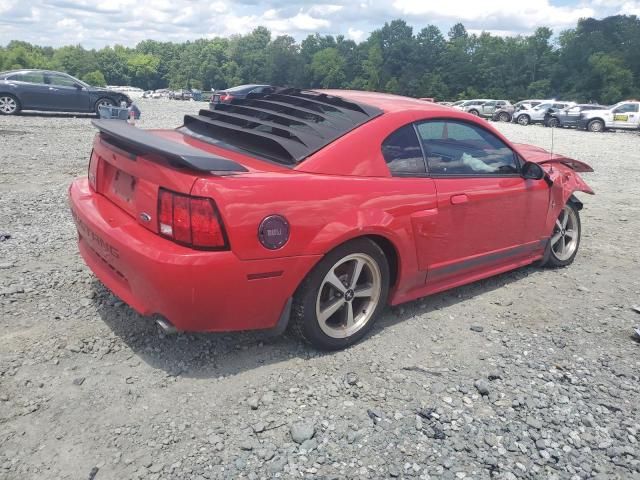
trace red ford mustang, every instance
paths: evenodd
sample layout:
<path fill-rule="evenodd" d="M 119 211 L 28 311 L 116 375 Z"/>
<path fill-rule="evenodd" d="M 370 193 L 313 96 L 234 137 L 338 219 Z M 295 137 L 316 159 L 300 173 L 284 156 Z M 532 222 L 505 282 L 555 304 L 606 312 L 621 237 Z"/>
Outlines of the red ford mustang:
<path fill-rule="evenodd" d="M 447 107 L 395 95 L 350 91 L 308 91 L 284 88 L 274 93 L 257 95 L 184 117 L 184 125 L 174 130 L 142 130 L 117 120 L 93 121 L 99 132 L 94 141 L 87 179 L 76 180 L 69 189 L 70 203 L 79 234 L 79 248 L 84 260 L 106 286 L 142 315 L 155 315 L 163 329 L 175 331 L 222 331 L 256 329 L 283 330 L 287 325 L 318 348 L 340 349 L 364 337 L 386 304 L 398 304 L 536 262 L 554 267 L 571 264 L 580 245 L 580 204 L 574 191 L 593 193 L 577 173 L 593 171 L 587 164 L 531 146 L 511 143 L 482 119 Z"/>

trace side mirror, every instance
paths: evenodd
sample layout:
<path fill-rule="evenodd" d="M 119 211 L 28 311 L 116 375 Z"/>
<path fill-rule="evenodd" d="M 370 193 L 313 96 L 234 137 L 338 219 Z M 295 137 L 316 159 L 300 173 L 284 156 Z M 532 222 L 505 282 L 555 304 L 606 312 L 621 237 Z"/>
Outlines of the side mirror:
<path fill-rule="evenodd" d="M 78 90 L 82 90 L 83 88 L 83 86 L 77 83 L 74 83 L 74 87 Z"/>
<path fill-rule="evenodd" d="M 524 179 L 540 180 L 545 177 L 545 172 L 542 167 L 538 164 L 533 162 L 525 162 L 522 168 L 521 172 Z"/>

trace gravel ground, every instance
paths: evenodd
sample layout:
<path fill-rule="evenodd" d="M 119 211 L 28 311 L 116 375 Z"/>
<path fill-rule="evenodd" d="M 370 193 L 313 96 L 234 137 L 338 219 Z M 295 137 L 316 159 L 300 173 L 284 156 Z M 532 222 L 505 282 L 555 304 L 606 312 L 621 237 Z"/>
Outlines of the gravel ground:
<path fill-rule="evenodd" d="M 368 339 L 345 351 L 324 355 L 287 336 L 273 338 L 257 333 L 164 336 L 100 285 L 77 255 L 76 235 L 66 202 L 66 188 L 73 178 L 85 174 L 93 134 L 88 117 L 25 115 L 0 121 L 0 479 L 82 479 L 355 478 L 640 479 L 640 344 L 633 340 L 631 328 L 640 318 L 632 306 L 640 304 L 639 246 L 640 138 L 636 132 L 595 134 L 565 130 L 555 132 L 555 150 L 590 163 L 597 172 L 584 175 L 598 195 L 582 195 L 583 245 L 573 266 L 546 271 L 530 267 L 386 311 Z M 193 102 L 140 101 L 143 127 L 176 127 L 184 113 L 198 109 Z M 535 126 L 497 125 L 511 140 L 550 147 L 550 130 Z"/>

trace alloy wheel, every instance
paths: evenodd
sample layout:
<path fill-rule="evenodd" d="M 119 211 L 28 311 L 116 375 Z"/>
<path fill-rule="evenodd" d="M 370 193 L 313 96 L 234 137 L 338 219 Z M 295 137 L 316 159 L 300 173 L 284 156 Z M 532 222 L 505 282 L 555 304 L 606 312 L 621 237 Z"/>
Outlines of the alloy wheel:
<path fill-rule="evenodd" d="M 380 301 L 382 285 L 382 276 L 379 266 L 373 258 L 363 253 L 355 253 L 342 258 L 326 274 L 319 289 L 316 301 L 316 317 L 321 330 L 331 338 L 344 338 L 352 336 L 364 327 L 372 317 Z"/>
<path fill-rule="evenodd" d="M 7 96 L 2 96 L 0 99 L 0 111 L 4 114 L 12 114 L 16 112 L 18 108 L 17 101 L 13 97 Z"/>
<path fill-rule="evenodd" d="M 601 132 L 603 129 L 603 125 L 601 121 L 595 120 L 596 121 L 592 121 L 589 125 L 589 130 L 592 132 Z"/>
<path fill-rule="evenodd" d="M 579 234 L 578 219 L 574 209 L 567 205 L 563 209 L 557 219 L 551 239 L 551 247 L 552 253 L 559 261 L 565 261 L 573 256 L 578 246 L 579 238 Z"/>
<path fill-rule="evenodd" d="M 508 122 L 509 120 L 509 114 L 508 114 L 504 112 L 499 114 L 499 120 L 502 122 Z"/>
<path fill-rule="evenodd" d="M 557 128 L 559 125 L 559 120 L 555 118 L 551 118 L 548 122 L 548 126 L 552 128 Z"/>
<path fill-rule="evenodd" d="M 526 115 L 522 115 L 518 117 L 517 122 L 519 124 L 525 126 L 529 124 L 529 117 Z"/>

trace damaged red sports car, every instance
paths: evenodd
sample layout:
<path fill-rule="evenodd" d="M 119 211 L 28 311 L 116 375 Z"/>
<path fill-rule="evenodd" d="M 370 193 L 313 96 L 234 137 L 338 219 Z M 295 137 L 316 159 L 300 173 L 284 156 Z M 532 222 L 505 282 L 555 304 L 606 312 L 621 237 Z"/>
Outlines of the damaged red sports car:
<path fill-rule="evenodd" d="M 589 165 L 536 147 L 511 143 L 483 119 L 439 105 L 394 95 L 352 91 L 280 89 L 272 93 L 251 96 L 185 117 L 184 125 L 174 130 L 143 130 L 117 120 L 99 120 L 87 178 L 76 180 L 69 189 L 70 203 L 79 234 L 79 249 L 86 263 L 107 287 L 142 315 L 155 315 L 164 329 L 184 331 L 283 330 L 287 325 L 315 346 L 325 349 L 341 349 L 364 337 L 386 304 L 398 304 L 536 262 L 550 266 L 566 266 L 573 261 L 580 243 L 580 203 L 573 192 L 593 193 L 576 172 L 591 172 Z"/>

